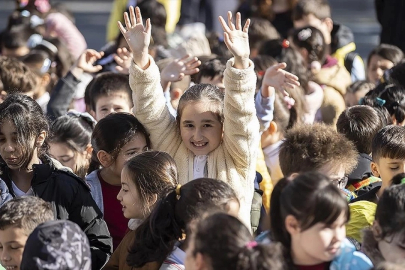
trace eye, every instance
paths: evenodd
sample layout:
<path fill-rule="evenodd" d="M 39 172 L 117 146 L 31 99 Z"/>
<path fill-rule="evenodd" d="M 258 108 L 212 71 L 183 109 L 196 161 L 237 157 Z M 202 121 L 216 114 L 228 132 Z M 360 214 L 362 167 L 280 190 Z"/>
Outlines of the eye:
<path fill-rule="evenodd" d="M 13 250 L 17 250 L 23 247 L 19 246 L 15 246 L 11 245 L 10 248 Z"/>
<path fill-rule="evenodd" d="M 119 111 L 117 112 L 123 111 L 123 108 L 119 107 L 114 109 L 116 110 L 114 111 Z"/>
<path fill-rule="evenodd" d="M 210 124 L 204 124 L 203 127 L 212 127 L 212 125 Z"/>
<path fill-rule="evenodd" d="M 394 171 L 399 169 L 399 166 L 394 166 L 396 167 L 390 167 L 390 169 Z"/>
<path fill-rule="evenodd" d="M 104 112 L 108 111 L 108 109 L 106 108 L 102 108 L 101 111 Z"/>
<path fill-rule="evenodd" d="M 185 124 L 184 127 L 188 128 L 192 128 L 193 126 L 193 124 Z"/>

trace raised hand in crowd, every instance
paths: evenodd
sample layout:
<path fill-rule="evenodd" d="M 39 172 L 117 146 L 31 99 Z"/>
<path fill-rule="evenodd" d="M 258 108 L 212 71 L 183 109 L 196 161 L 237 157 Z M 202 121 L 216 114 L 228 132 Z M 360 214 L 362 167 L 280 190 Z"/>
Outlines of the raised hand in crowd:
<path fill-rule="evenodd" d="M 83 72 L 90 73 L 95 73 L 101 70 L 103 66 L 99 65 L 94 65 L 95 62 L 103 57 L 104 53 L 105 52 L 97 52 L 96 50 L 90 49 L 86 49 L 79 57 L 75 63 L 71 68 L 71 71 L 73 75 L 77 78 L 81 78 Z"/>
<path fill-rule="evenodd" d="M 132 59 L 133 61 L 132 53 L 124 47 L 125 48 L 118 48 L 117 50 L 117 54 L 114 55 L 114 59 L 118 65 L 116 66 L 116 70 L 120 73 L 125 74 L 129 74 L 129 69 L 131 65 Z"/>
<path fill-rule="evenodd" d="M 282 92 L 283 96 L 287 96 L 288 94 L 287 90 L 293 89 L 297 86 L 300 86 L 300 84 L 297 76 L 284 70 L 287 66 L 286 63 L 279 63 L 272 66 L 267 69 L 263 78 L 262 82 L 261 93 L 263 97 L 269 97 L 274 93 L 274 89 Z"/>

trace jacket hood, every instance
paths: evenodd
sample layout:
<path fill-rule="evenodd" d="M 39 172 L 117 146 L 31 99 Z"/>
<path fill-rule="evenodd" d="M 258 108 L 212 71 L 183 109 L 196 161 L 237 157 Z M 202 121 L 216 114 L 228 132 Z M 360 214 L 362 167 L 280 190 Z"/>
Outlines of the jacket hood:
<path fill-rule="evenodd" d="M 333 28 L 331 34 L 331 54 L 335 53 L 337 50 L 353 42 L 354 42 L 354 36 L 352 30 L 346 26 L 337 23 L 333 23 Z"/>
<path fill-rule="evenodd" d="M 378 247 L 378 243 L 375 239 L 371 229 L 366 229 L 363 231 L 363 235 L 362 252 L 365 254 L 371 259 L 374 265 L 377 265 L 385 260 L 382 255 Z"/>

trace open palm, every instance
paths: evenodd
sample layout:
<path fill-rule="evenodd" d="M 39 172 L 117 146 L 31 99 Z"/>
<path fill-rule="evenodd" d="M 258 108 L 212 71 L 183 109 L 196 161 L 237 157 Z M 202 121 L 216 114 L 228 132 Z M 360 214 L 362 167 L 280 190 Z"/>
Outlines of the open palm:
<path fill-rule="evenodd" d="M 125 28 L 120 21 L 119 23 L 118 21 L 119 27 L 127 42 L 129 46 L 134 54 L 147 53 L 148 48 L 150 43 L 151 33 L 151 28 L 150 19 L 147 19 L 146 26 L 143 25 L 142 16 L 139 8 L 137 6 L 135 9 L 131 7 L 129 8 L 130 14 L 129 16 L 127 12 L 124 13 L 124 18 L 126 26 Z"/>
<path fill-rule="evenodd" d="M 235 25 L 232 21 L 232 14 L 229 10 L 228 15 L 228 26 L 224 19 L 220 15 L 219 19 L 224 31 L 224 41 L 226 45 L 230 51 L 235 57 L 248 58 L 250 53 L 249 43 L 248 38 L 248 31 L 250 20 L 248 19 L 245 24 L 242 30 L 241 21 L 241 17 L 240 13 L 236 13 L 236 18 Z"/>

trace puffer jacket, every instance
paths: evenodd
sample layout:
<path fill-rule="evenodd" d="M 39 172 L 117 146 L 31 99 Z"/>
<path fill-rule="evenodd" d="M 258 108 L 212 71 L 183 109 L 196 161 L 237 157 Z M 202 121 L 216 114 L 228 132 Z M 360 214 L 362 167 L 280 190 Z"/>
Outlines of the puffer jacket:
<path fill-rule="evenodd" d="M 64 167 L 57 161 L 46 156 L 41 157 L 42 164 L 33 164 L 34 176 L 32 180 L 31 185 L 34 195 L 46 201 L 51 203 L 56 219 L 61 220 L 69 220 L 77 224 L 86 234 L 90 242 L 92 262 L 92 269 L 97 270 L 101 269 L 108 260 L 112 252 L 112 240 L 102 214 L 92 197 L 89 188 L 84 181 L 72 173 L 69 169 Z M 15 197 L 12 186 L 11 173 L 8 167 L 3 164 L 0 173 L 0 178 L 4 180 L 11 195 Z"/>

